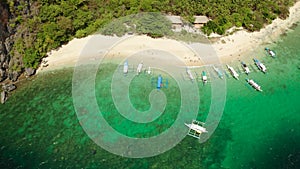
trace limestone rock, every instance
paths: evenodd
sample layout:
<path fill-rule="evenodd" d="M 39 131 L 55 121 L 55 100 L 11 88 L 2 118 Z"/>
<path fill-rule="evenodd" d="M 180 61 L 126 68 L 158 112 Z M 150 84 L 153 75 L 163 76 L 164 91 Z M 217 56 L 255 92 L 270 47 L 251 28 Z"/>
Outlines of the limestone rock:
<path fill-rule="evenodd" d="M 7 98 L 7 93 L 4 91 L 2 91 L 1 94 L 1 103 L 4 104 L 6 102 Z"/>
<path fill-rule="evenodd" d="M 16 86 L 13 84 L 6 84 L 8 85 L 3 85 L 2 88 L 4 91 L 9 92 L 10 92 L 16 89 Z"/>
<path fill-rule="evenodd" d="M 17 81 L 18 77 L 20 76 L 19 72 L 15 71 L 11 72 L 10 71 L 8 75 L 9 79 L 10 80 L 13 82 Z"/>
<path fill-rule="evenodd" d="M 0 82 L 1 82 L 7 78 L 6 73 L 6 71 L 0 68 Z"/>
<path fill-rule="evenodd" d="M 25 68 L 25 71 L 27 76 L 31 76 L 35 74 L 35 69 L 31 68 Z"/>

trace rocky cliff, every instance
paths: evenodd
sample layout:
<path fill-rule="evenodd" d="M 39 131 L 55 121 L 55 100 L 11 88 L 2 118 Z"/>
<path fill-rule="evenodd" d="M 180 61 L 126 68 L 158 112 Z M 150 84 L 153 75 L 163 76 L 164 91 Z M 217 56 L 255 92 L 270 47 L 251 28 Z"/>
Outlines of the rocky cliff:
<path fill-rule="evenodd" d="M 2 1 L 0 3 L 0 82 L 4 81 L 8 76 L 9 60 L 10 62 L 9 50 L 11 47 L 7 41 L 9 41 L 9 38 L 11 34 L 8 29 L 9 15 L 8 7 L 6 3 Z M 2 91 L 1 94 L 1 103 L 3 103 L 6 101 L 7 97 L 6 91 Z"/>
<path fill-rule="evenodd" d="M 12 34 L 12 33 L 8 27 L 9 18 L 10 16 L 8 8 L 8 5 L 3 1 L 1 1 L 0 4 L 0 82 L 4 81 L 8 76 L 9 62 L 10 60 L 9 51 L 11 48 L 11 42 L 10 37 Z"/>
<path fill-rule="evenodd" d="M 17 17 L 10 11 L 11 8 L 6 0 L 3 1 L 0 1 L 0 82 L 2 86 L 1 91 L 2 89 L 1 96 L 1 100 L 2 104 L 7 98 L 7 93 L 13 90 L 7 90 L 9 86 L 14 86 L 15 90 L 15 86 L 13 83 L 17 82 L 19 77 L 24 71 L 25 69 L 22 68 L 22 63 L 17 61 L 12 55 L 12 50 L 16 36 L 16 31 L 19 27 L 18 23 L 10 22 Z M 25 1 L 11 1 L 12 8 L 17 8 L 20 3 L 24 4 L 28 7 L 30 6 L 29 1 L 23 0 Z M 25 8 L 24 11 L 18 11 L 20 16 L 24 15 L 25 16 L 28 14 L 29 8 Z M 13 25 L 10 24 L 13 23 Z"/>

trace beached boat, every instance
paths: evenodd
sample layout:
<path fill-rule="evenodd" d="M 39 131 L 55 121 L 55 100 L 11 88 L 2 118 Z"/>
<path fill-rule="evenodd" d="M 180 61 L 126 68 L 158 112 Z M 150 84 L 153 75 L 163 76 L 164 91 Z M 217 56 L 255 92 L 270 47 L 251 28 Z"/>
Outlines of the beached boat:
<path fill-rule="evenodd" d="M 213 68 L 217 73 L 219 77 L 219 78 L 223 79 L 223 74 L 222 73 L 217 67 L 213 66 Z"/>
<path fill-rule="evenodd" d="M 274 57 L 272 58 L 276 57 L 276 53 L 272 50 L 268 48 L 265 48 L 266 52 L 272 57 Z"/>
<path fill-rule="evenodd" d="M 259 85 L 255 82 L 253 81 L 255 80 L 250 79 L 246 79 L 246 80 L 248 83 L 249 84 L 258 91 L 262 91 L 261 86 Z"/>
<path fill-rule="evenodd" d="M 242 67 L 244 71 L 247 75 L 250 73 L 250 70 L 246 63 L 242 62 L 241 61 Z"/>
<path fill-rule="evenodd" d="M 206 84 L 207 82 L 207 76 L 205 71 L 202 71 L 202 78 L 203 84 Z"/>
<path fill-rule="evenodd" d="M 233 69 L 234 68 L 228 65 L 227 66 L 227 67 L 231 74 L 235 79 L 239 80 L 239 74 Z"/>
<path fill-rule="evenodd" d="M 266 73 L 267 69 L 263 63 L 262 63 L 258 60 L 254 58 L 254 61 L 256 65 L 259 69 L 260 70 L 264 73 Z"/>
<path fill-rule="evenodd" d="M 127 59 L 124 63 L 123 70 L 124 75 L 126 75 L 128 72 L 128 62 Z"/>

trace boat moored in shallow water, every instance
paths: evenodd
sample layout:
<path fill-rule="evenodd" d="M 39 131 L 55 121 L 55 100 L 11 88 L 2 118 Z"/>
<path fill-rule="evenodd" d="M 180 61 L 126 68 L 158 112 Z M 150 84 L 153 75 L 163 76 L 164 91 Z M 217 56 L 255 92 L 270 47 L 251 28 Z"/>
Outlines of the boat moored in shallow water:
<path fill-rule="evenodd" d="M 260 70 L 264 73 L 266 73 L 267 69 L 265 65 L 258 60 L 254 58 L 254 61 L 256 65 L 259 69 Z"/>
<path fill-rule="evenodd" d="M 272 58 L 276 57 L 276 55 L 274 51 L 268 48 L 265 48 L 266 52 L 272 57 L 274 57 Z"/>
<path fill-rule="evenodd" d="M 247 75 L 250 73 L 250 70 L 246 63 L 242 62 L 241 61 L 242 67 L 244 71 Z"/>
<path fill-rule="evenodd" d="M 207 82 L 207 76 L 205 71 L 202 71 L 202 78 L 203 84 L 206 84 Z"/>
<path fill-rule="evenodd" d="M 124 75 L 126 75 L 128 72 L 128 62 L 127 59 L 124 63 L 123 70 Z"/>
<path fill-rule="evenodd" d="M 157 89 L 161 89 L 163 85 L 162 81 L 162 77 L 163 76 L 159 75 L 157 81 Z"/>
<path fill-rule="evenodd" d="M 200 139 L 200 135 L 203 133 L 207 133 L 208 132 L 206 128 L 204 127 L 205 123 L 199 121 L 193 120 L 192 123 L 189 124 L 185 123 L 185 125 L 189 128 L 188 135 L 198 139 Z"/>
<path fill-rule="evenodd" d="M 194 77 L 190 69 L 188 68 L 186 68 L 186 72 L 189 78 L 192 82 L 194 81 Z"/>
<path fill-rule="evenodd" d="M 248 83 L 249 84 L 258 91 L 262 92 L 261 86 L 257 84 L 254 80 L 250 79 L 246 79 L 246 80 Z"/>
<path fill-rule="evenodd" d="M 213 68 L 217 73 L 219 77 L 219 78 L 223 79 L 223 74 L 222 73 L 217 67 L 213 66 Z"/>
<path fill-rule="evenodd" d="M 138 65 L 137 70 L 137 75 L 139 75 L 142 71 L 143 66 L 143 62 L 142 62 Z"/>
<path fill-rule="evenodd" d="M 149 65 L 147 72 L 149 75 L 152 73 L 151 68 Z"/>
<path fill-rule="evenodd" d="M 227 66 L 227 67 L 231 74 L 235 79 L 239 80 L 239 74 L 233 69 L 234 68 L 228 65 Z"/>

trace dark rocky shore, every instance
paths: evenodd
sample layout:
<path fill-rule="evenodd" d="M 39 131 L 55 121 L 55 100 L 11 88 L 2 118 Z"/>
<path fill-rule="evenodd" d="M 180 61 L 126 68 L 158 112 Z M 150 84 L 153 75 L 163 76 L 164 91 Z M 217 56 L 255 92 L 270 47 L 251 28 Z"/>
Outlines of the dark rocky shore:
<path fill-rule="evenodd" d="M 11 26 L 9 21 L 13 19 L 18 16 L 12 15 L 9 10 L 9 4 L 5 1 L 0 1 L 0 81 L 2 88 L 0 88 L 1 94 L 1 103 L 4 103 L 7 99 L 8 93 L 16 89 L 16 85 L 14 84 L 18 82 L 20 76 L 23 74 L 26 76 L 30 76 L 34 74 L 36 70 L 29 68 L 24 68 L 18 57 L 17 59 L 11 56 L 12 49 L 17 36 L 23 36 L 21 35 L 17 35 L 16 30 L 20 27 L 17 25 Z M 27 7 L 23 11 L 23 15 L 28 15 L 30 12 L 30 1 L 24 1 Z M 16 63 L 18 63 L 16 68 Z"/>

